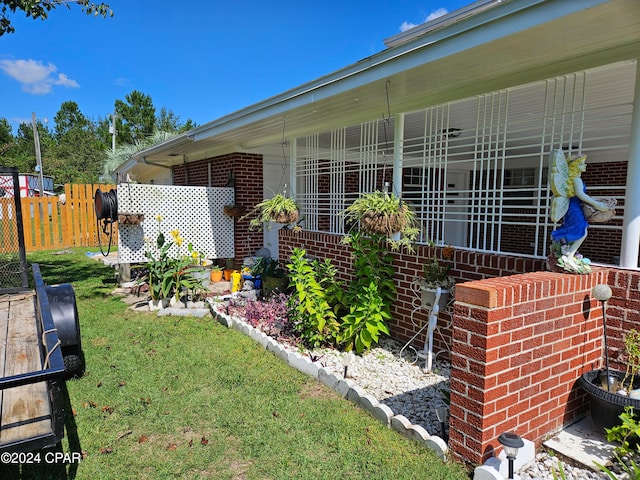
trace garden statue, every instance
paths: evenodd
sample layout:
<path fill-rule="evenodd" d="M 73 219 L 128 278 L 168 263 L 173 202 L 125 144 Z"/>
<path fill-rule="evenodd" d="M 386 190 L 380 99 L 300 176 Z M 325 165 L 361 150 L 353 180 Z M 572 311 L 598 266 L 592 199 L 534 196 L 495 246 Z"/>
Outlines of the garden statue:
<path fill-rule="evenodd" d="M 589 223 L 609 221 L 615 214 L 615 206 L 617 202 L 614 198 L 594 199 L 586 193 L 586 188 L 581 178 L 581 173 L 586 170 L 586 155 L 576 156 L 567 159 L 561 150 L 553 150 L 550 155 L 550 167 L 549 183 L 554 196 L 552 201 L 550 216 L 553 223 L 562 220 L 561 226 L 551 233 L 552 240 L 551 251 L 548 261 L 549 269 L 554 270 L 561 270 L 573 273 L 587 273 L 591 271 L 590 260 L 580 255 L 577 250 L 586 238 Z"/>

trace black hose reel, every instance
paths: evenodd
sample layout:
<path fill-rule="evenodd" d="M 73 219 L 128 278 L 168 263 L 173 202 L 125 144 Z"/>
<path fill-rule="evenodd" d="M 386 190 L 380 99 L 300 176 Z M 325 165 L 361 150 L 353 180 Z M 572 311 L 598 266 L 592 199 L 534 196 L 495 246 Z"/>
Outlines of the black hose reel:
<path fill-rule="evenodd" d="M 94 205 L 97 221 L 98 228 L 100 228 L 100 223 L 102 220 L 102 232 L 107 235 L 109 235 L 109 245 L 106 253 L 104 252 L 100 238 L 98 234 L 98 240 L 101 252 L 105 256 L 109 255 L 112 242 L 113 232 L 113 224 L 118 218 L 118 212 L 117 195 L 115 190 L 111 189 L 107 192 L 103 192 L 98 188 L 95 193 L 94 198 Z"/>

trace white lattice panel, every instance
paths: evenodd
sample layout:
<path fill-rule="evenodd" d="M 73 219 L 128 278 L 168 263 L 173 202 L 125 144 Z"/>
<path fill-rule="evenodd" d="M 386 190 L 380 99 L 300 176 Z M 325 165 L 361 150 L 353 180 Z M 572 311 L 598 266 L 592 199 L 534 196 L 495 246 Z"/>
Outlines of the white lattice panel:
<path fill-rule="evenodd" d="M 234 258 L 234 219 L 223 213 L 223 205 L 234 205 L 234 188 L 153 185 L 147 184 L 120 184 L 117 188 L 118 211 L 129 213 L 144 213 L 144 221 L 139 225 L 118 225 L 119 240 L 118 245 L 120 263 L 135 263 L 146 262 L 145 252 L 148 242 L 155 243 L 160 228 L 167 240 L 171 240 L 170 231 L 177 229 L 184 241 L 181 253 L 186 253 L 186 245 L 191 242 L 195 250 L 204 252 L 206 258 Z M 159 214 L 162 218 L 162 222 L 158 223 L 157 218 Z"/>

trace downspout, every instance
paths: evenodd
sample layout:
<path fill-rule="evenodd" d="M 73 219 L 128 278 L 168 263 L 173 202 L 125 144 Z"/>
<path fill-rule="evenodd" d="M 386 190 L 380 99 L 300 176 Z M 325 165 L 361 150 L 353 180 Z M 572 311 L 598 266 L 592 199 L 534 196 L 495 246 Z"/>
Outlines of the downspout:
<path fill-rule="evenodd" d="M 640 195 L 637 194 L 637 190 L 640 186 L 640 62 L 636 61 L 636 77 L 630 137 L 631 137 L 629 153 L 625 200 L 620 258 L 620 266 L 626 268 L 637 268 L 640 248 Z"/>

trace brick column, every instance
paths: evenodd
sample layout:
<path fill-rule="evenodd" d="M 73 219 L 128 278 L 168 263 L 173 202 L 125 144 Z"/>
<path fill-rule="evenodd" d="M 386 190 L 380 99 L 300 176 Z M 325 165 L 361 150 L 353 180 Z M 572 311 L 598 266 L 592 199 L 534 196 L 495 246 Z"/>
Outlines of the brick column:
<path fill-rule="evenodd" d="M 587 398 L 575 382 L 583 372 L 600 367 L 602 348 L 602 314 L 597 301 L 591 298 L 591 290 L 597 283 L 606 283 L 607 270 L 597 269 L 589 275 L 574 275 L 545 272 L 537 272 L 469 282 L 457 285 L 453 325 L 451 386 L 450 448 L 457 457 L 475 465 L 482 464 L 501 446 L 497 440 L 501 432 L 513 431 L 539 446 L 545 438 L 587 412 Z"/>

